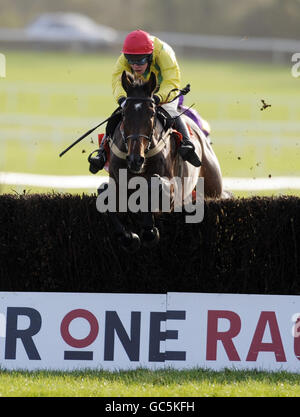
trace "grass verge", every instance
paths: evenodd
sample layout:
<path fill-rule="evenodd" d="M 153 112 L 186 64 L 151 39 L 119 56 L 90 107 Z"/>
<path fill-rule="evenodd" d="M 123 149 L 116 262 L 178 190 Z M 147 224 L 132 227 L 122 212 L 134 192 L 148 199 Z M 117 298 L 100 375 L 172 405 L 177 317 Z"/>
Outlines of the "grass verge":
<path fill-rule="evenodd" d="M 197 369 L 182 371 L 169 369 L 153 371 L 145 369 L 114 372 L 89 370 L 69 372 L 49 371 L 14 371 L 0 370 L 0 396 L 5 397 L 296 397 L 300 396 L 300 375 L 286 372 L 273 372 L 269 373 L 255 370 L 247 371 L 239 371 L 226 369 L 220 372 L 209 370 Z"/>

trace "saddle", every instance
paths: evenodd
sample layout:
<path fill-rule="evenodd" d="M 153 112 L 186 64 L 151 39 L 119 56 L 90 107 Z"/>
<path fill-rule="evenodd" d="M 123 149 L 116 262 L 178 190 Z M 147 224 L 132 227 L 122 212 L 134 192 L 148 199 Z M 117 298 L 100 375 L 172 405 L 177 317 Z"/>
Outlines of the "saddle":
<path fill-rule="evenodd" d="M 179 98 L 178 111 L 182 112 L 192 120 L 200 129 L 205 135 L 207 137 L 209 136 L 211 132 L 211 128 L 209 123 L 204 119 L 202 118 L 198 112 L 190 107 L 186 107 L 183 103 L 184 103 L 184 98 L 182 94 Z"/>
<path fill-rule="evenodd" d="M 157 117 L 160 122 L 161 123 L 164 130 L 166 131 L 172 127 L 173 127 L 174 123 L 174 119 L 163 107 L 159 106 L 157 108 Z"/>

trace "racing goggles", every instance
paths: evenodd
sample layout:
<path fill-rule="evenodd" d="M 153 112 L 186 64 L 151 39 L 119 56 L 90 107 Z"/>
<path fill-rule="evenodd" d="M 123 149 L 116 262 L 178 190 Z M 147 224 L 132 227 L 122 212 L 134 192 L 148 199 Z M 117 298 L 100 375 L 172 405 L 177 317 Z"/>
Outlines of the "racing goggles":
<path fill-rule="evenodd" d="M 130 65 L 136 65 L 140 66 L 144 65 L 150 61 L 150 59 L 151 55 L 147 54 L 148 55 L 133 55 L 125 54 L 125 57 Z"/>

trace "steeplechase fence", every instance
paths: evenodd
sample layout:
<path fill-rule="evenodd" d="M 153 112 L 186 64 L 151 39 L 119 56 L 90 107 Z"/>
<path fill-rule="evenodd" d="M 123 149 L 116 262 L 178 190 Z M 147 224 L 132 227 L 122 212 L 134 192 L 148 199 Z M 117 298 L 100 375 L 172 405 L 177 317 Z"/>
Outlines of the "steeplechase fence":
<path fill-rule="evenodd" d="M 97 211 L 95 195 L 52 194 L 10 195 L 0 195 L 0 291 L 135 293 L 197 292 L 224 293 L 286 294 L 295 295 L 300 294 L 300 234 L 300 198 L 289 196 L 205 201 L 204 221 L 197 224 L 187 224 L 183 213 L 164 214 L 156 219 L 161 235 L 160 243 L 153 250 L 143 248 L 132 256 L 121 251 L 113 235 L 108 216 Z M 125 224 L 133 224 L 132 215 L 123 215 Z"/>

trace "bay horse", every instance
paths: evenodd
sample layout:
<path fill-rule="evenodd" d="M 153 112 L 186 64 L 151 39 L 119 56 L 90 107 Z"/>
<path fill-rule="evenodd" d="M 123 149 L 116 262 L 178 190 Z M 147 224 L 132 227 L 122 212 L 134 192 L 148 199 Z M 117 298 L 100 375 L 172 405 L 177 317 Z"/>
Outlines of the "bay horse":
<path fill-rule="evenodd" d="M 122 119 L 116 129 L 110 141 L 109 182 L 114 182 L 117 202 L 115 211 L 109 213 L 120 245 L 128 252 L 133 252 L 140 248 L 141 244 L 147 247 L 151 247 L 157 244 L 159 240 L 159 231 L 155 225 L 153 212 L 153 208 L 150 204 L 153 178 L 160 179 L 160 192 L 163 193 L 162 185 L 170 180 L 170 212 L 174 210 L 175 205 L 173 177 L 181 178 L 183 184 L 185 178 L 190 178 L 183 186 L 181 205 L 185 196 L 191 196 L 200 176 L 204 178 L 204 197 L 218 198 L 223 196 L 222 177 L 219 162 L 212 148 L 205 135 L 191 119 L 183 115 L 189 127 L 191 140 L 202 163 L 201 167 L 195 167 L 189 163 L 182 160 L 177 151 L 178 142 L 172 128 L 165 130 L 157 117 L 157 107 L 153 99 L 153 95 L 157 87 L 156 75 L 152 72 L 147 82 L 136 79 L 129 73 L 125 71 L 122 74 L 122 85 L 127 95 L 127 99 L 122 111 Z M 120 193 L 125 193 L 123 177 L 126 173 L 126 185 L 134 178 L 142 178 L 147 181 L 149 198 L 146 211 L 140 213 L 141 232 L 135 233 L 126 229 L 118 215 L 120 211 Z"/>

